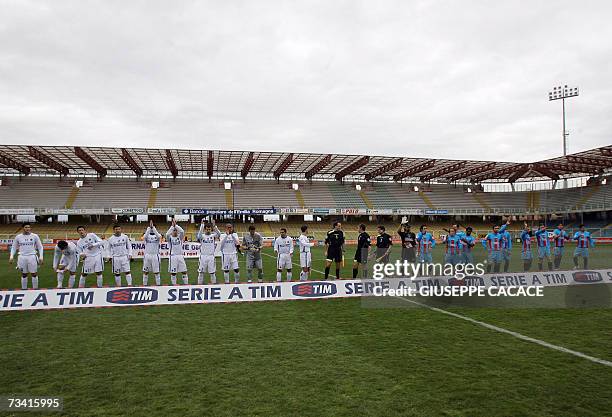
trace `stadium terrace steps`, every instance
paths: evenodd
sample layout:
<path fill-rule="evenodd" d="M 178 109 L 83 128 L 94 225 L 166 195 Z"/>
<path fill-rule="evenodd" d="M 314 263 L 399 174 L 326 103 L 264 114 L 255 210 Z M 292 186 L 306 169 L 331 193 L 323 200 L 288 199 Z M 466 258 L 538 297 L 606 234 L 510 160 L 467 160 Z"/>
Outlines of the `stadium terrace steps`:
<path fill-rule="evenodd" d="M 436 209 L 436 207 L 428 196 L 422 191 L 418 191 L 418 194 L 419 196 L 425 203 L 430 209 Z"/>
<path fill-rule="evenodd" d="M 297 201 L 300 208 L 304 208 L 306 207 L 305 203 L 304 198 L 300 190 L 298 189 L 299 190 L 295 190 L 295 196 Z"/>
<path fill-rule="evenodd" d="M 147 208 L 156 207 L 157 193 L 158 188 L 151 188 L 150 191 L 148 200 L 147 204 Z"/>
<path fill-rule="evenodd" d="M 586 191 L 584 194 L 580 199 L 577 204 L 577 208 L 582 208 L 599 190 L 600 186 L 599 184 L 595 184 L 595 185 L 589 187 L 588 186 Z"/>
<path fill-rule="evenodd" d="M 76 199 L 79 193 L 80 189 L 79 187 L 73 186 L 64 206 L 65 208 L 70 209 L 73 207 L 74 202 Z"/>
<path fill-rule="evenodd" d="M 234 207 L 234 202 L 231 190 L 224 190 L 225 192 L 225 197 L 226 207 L 229 209 L 233 209 Z"/>
<path fill-rule="evenodd" d="M 364 191 L 360 191 L 359 194 L 363 201 L 366 205 L 368 209 L 373 209 L 374 207 L 371 201 L 368 197 Z"/>
<path fill-rule="evenodd" d="M 366 209 L 368 208 L 363 199 L 354 191 L 354 187 L 347 186 L 335 182 L 331 182 L 326 184 L 327 185 L 333 197 L 335 202 L 335 206 L 339 208 L 358 208 Z"/>
<path fill-rule="evenodd" d="M 471 193 L 474 199 L 485 211 L 489 212 L 491 211 L 491 207 L 486 201 L 481 193 Z"/>

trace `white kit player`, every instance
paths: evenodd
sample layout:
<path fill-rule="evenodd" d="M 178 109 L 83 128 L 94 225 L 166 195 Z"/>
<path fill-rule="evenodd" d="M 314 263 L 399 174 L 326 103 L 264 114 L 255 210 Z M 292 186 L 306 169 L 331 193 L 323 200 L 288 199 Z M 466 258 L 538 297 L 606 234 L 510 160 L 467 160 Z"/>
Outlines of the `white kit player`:
<path fill-rule="evenodd" d="M 274 250 L 277 255 L 277 274 L 276 279 L 279 283 L 282 279 L 282 270 L 285 269 L 287 281 L 292 281 L 292 258 L 294 246 L 293 239 L 287 235 L 287 231 L 286 228 L 281 228 L 280 231 L 281 232 L 280 236 L 275 239 L 274 244 Z"/>
<path fill-rule="evenodd" d="M 185 232 L 178 224 L 177 226 L 176 221 L 173 217 L 171 226 L 166 234 L 166 238 L 169 248 L 169 271 L 171 275 L 171 281 L 172 285 L 177 285 L 177 273 L 181 273 L 183 284 L 187 284 L 189 283 L 186 263 L 184 258 L 183 247 Z"/>
<path fill-rule="evenodd" d="M 121 273 L 125 274 L 126 281 L 128 286 L 132 286 L 132 280 L 130 263 L 132 259 L 132 247 L 131 242 L 128 236 L 122 233 L 122 229 L 120 225 L 113 225 L 113 234 L 107 241 L 108 256 L 111 262 L 112 270 L 115 277 L 115 286 L 121 286 Z"/>
<path fill-rule="evenodd" d="M 298 240 L 299 247 L 300 251 L 300 265 L 301 269 L 300 276 L 300 280 L 303 281 L 308 280 L 309 275 L 312 261 L 311 256 L 311 249 L 315 244 L 310 242 L 307 235 L 308 227 L 306 224 L 301 227 L 301 234 Z"/>
<path fill-rule="evenodd" d="M 81 275 L 79 281 L 79 288 L 85 287 L 86 277 L 91 274 L 96 274 L 98 287 L 103 287 L 103 273 L 104 267 L 102 254 L 104 243 L 95 233 L 88 233 L 84 226 L 78 226 L 77 231 L 80 237 L 77 244 L 79 255 L 83 260 L 83 266 Z"/>
<path fill-rule="evenodd" d="M 143 285 L 148 286 L 148 275 L 150 272 L 154 274 L 156 285 L 161 285 L 160 271 L 161 267 L 160 246 L 161 248 L 162 235 L 157 230 L 152 219 L 143 236 L 144 245 L 143 268 Z"/>
<path fill-rule="evenodd" d="M 198 277 L 197 281 L 198 285 L 202 285 L 204 282 L 204 274 L 209 273 L 212 284 L 216 284 L 217 280 L 216 275 L 216 261 L 215 257 L 216 239 L 220 237 L 221 233 L 215 224 L 206 222 L 203 218 L 198 232 L 196 235 L 197 240 L 200 244 L 200 253 L 199 260 Z"/>
<path fill-rule="evenodd" d="M 57 288 L 63 288 L 63 282 L 64 274 L 67 270 L 70 275 L 68 283 L 68 288 L 73 288 L 75 284 L 76 272 L 79 261 L 79 249 L 75 243 L 62 240 L 60 240 L 57 244 L 54 251 L 53 268 L 56 272 L 57 276 Z"/>
<path fill-rule="evenodd" d="M 31 227 L 30 223 L 24 223 L 22 227 L 23 231 L 14 238 L 10 253 L 9 263 L 14 263 L 14 254 L 18 253 L 17 268 L 21 273 L 21 285 L 22 289 L 27 289 L 28 283 L 28 274 L 30 274 L 32 282 L 32 288 L 38 288 L 38 266 L 43 264 L 43 246 L 39 236 L 31 232 Z"/>
<path fill-rule="evenodd" d="M 234 283 L 240 283 L 238 258 L 237 255 L 237 249 L 240 245 L 240 241 L 237 234 L 235 233 L 231 224 L 227 224 L 225 233 L 221 234 L 219 239 L 219 243 L 222 256 L 222 268 L 224 272 L 224 282 L 229 285 L 230 279 L 230 269 L 234 270 Z"/>

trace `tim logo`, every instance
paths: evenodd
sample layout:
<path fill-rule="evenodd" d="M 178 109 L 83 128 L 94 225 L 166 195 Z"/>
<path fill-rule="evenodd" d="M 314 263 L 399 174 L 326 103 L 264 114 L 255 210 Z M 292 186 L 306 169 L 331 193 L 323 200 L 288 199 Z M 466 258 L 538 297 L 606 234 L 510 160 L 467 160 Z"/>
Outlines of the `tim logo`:
<path fill-rule="evenodd" d="M 141 304 L 153 302 L 158 299 L 158 290 L 147 288 L 128 288 L 126 289 L 121 289 L 109 291 L 107 294 L 107 302 L 118 304 Z"/>
<path fill-rule="evenodd" d="M 584 283 L 591 283 L 596 282 L 603 281 L 603 278 L 599 272 L 593 271 L 581 271 L 573 273 L 573 278 L 575 282 Z"/>
<path fill-rule="evenodd" d="M 303 297 L 320 297 L 333 295 L 337 293 L 336 284 L 327 282 L 310 282 L 308 283 L 304 283 L 293 285 L 292 290 L 293 295 Z"/>
<path fill-rule="evenodd" d="M 466 286 L 467 284 L 468 283 L 464 280 L 461 280 L 453 277 L 448 279 L 448 285 L 451 286 Z"/>

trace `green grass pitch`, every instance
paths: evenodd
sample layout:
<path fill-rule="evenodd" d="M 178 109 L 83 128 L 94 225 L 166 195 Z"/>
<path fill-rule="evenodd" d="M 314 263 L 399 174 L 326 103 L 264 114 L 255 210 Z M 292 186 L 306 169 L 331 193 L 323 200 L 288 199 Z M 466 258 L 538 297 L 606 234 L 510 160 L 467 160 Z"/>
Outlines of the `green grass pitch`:
<path fill-rule="evenodd" d="M 600 416 L 612 414 L 612 368 L 503 334 L 454 317 L 406 303 L 376 307 L 356 298 L 331 300 L 119 308 L 0 313 L 0 358 L 0 395 L 21 394 L 64 397 L 64 414 L 74 416 L 142 415 L 303 416 L 392 416 Z M 612 362 L 612 309 L 602 308 L 469 308 L 448 302 L 443 309 Z M 0 255 L 0 288 L 14 288 L 20 281 L 5 252 Z M 591 264 L 592 269 L 611 267 L 612 247 L 602 246 L 592 251 Z M 49 252 L 40 278 L 43 288 L 56 285 Z M 264 256 L 267 281 L 274 280 L 274 258 Z M 315 248 L 313 268 L 323 271 L 322 248 Z M 353 248 L 348 248 L 343 277 L 349 277 Z M 511 270 L 522 270 L 519 254 L 515 248 Z M 197 261 L 189 260 L 190 282 L 195 283 Z M 140 262 L 133 262 L 135 284 L 141 284 Z M 572 249 L 568 249 L 563 266 L 570 268 Z M 107 268 L 104 284 L 110 285 L 114 282 Z M 599 294 L 611 290 L 605 286 L 593 286 Z M 443 253 L 438 248 L 433 260 L 440 261 Z M 567 288 L 554 289 L 562 298 Z M 168 273 L 162 273 L 163 283 L 169 283 Z M 90 276 L 88 286 L 96 284 Z"/>

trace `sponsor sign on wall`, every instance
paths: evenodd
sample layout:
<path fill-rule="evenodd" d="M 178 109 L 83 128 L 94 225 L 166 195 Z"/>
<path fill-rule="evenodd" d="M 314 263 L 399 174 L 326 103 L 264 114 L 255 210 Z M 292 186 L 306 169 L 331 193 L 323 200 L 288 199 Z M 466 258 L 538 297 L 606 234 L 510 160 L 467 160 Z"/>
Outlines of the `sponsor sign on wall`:
<path fill-rule="evenodd" d="M 0 208 L 0 215 L 31 215 L 35 214 L 35 212 L 34 208 Z"/>
<path fill-rule="evenodd" d="M 253 209 L 217 209 L 195 208 L 182 208 L 181 211 L 182 214 L 198 215 L 259 215 L 276 214 L 277 210 L 275 208 Z"/>
<path fill-rule="evenodd" d="M 161 207 L 151 207 L 147 209 L 147 214 L 156 215 L 172 215 L 176 214 L 176 208 L 166 207 L 167 208 Z"/>
<path fill-rule="evenodd" d="M 111 211 L 112 214 L 131 215 L 143 214 L 145 212 L 144 208 L 112 208 Z"/>

